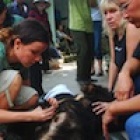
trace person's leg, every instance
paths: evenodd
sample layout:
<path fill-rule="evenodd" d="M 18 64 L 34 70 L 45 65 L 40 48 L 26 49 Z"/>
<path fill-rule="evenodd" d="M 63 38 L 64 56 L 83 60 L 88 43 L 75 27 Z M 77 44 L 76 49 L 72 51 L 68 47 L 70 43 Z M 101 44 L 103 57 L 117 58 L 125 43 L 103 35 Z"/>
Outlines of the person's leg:
<path fill-rule="evenodd" d="M 72 35 L 74 40 L 74 43 L 76 43 L 77 51 L 77 81 L 81 81 L 86 82 L 91 80 L 91 68 L 92 52 L 92 48 L 91 44 L 89 47 L 89 43 L 90 45 L 92 41 L 92 35 L 90 35 L 84 32 L 76 31 L 72 31 Z"/>
<path fill-rule="evenodd" d="M 61 58 L 61 55 L 57 48 L 56 49 L 54 45 L 54 48 L 52 45 L 49 49 L 49 52 L 50 58 L 59 59 Z"/>
<path fill-rule="evenodd" d="M 138 113 L 136 113 L 129 117 L 126 122 L 125 127 L 127 133 L 129 138 L 129 140 L 139 140 L 140 138 L 140 112 Z"/>
<path fill-rule="evenodd" d="M 94 63 L 95 59 L 94 61 L 95 53 L 94 54 L 95 47 L 94 49 L 96 42 L 95 44 L 96 41 L 95 36 L 95 32 L 93 32 L 92 42 L 93 40 L 92 45 L 92 49 L 93 53 L 92 60 L 91 71 L 91 75 L 94 75 L 95 73 L 95 61 Z M 93 28 L 95 31 L 97 29 L 94 29 L 95 28 L 94 25 L 94 21 L 93 24 Z"/>
<path fill-rule="evenodd" d="M 50 70 L 49 61 L 50 57 L 50 53 L 49 50 L 51 48 L 46 49 L 42 54 L 42 71 L 43 69 L 44 73 L 47 73 L 48 70 Z"/>
<path fill-rule="evenodd" d="M 36 106 L 38 99 L 38 95 L 37 91 L 36 91 L 32 88 L 26 86 L 22 86 L 22 79 L 18 71 L 12 70 L 6 70 L 0 73 L 0 106 L 1 109 L 30 109 L 35 106 Z"/>
<path fill-rule="evenodd" d="M 36 63 L 30 67 L 30 75 L 31 87 L 32 87 L 37 90 L 39 95 L 41 96 L 44 92 L 43 93 L 42 82 L 42 73 L 40 64 L 38 62 Z"/>
<path fill-rule="evenodd" d="M 19 71 L 11 70 L 4 70 L 6 71 L 2 71 L 0 74 L 0 102 L 1 100 L 0 104 L 0 108 L 3 109 L 8 109 L 13 107 L 14 106 L 14 102 L 17 97 L 21 87 L 22 83 L 22 79 L 19 73 L 17 72 Z"/>
<path fill-rule="evenodd" d="M 100 21 L 94 21 L 94 32 L 95 44 L 94 48 L 95 56 L 97 61 L 98 67 L 98 74 L 96 75 L 101 76 L 102 74 L 102 46 L 101 42 L 102 34 L 102 22 Z"/>
<path fill-rule="evenodd" d="M 102 64 L 102 59 L 97 59 L 98 65 L 98 72 L 97 76 L 102 76 L 103 75 Z"/>
<path fill-rule="evenodd" d="M 38 104 L 38 98 L 39 100 L 38 96 L 38 92 L 34 89 L 30 87 L 26 86 L 22 86 L 17 97 L 15 101 L 15 105 L 13 109 L 17 109 L 22 110 L 26 109 L 29 110 L 36 107 Z"/>
<path fill-rule="evenodd" d="M 93 60 L 94 56 L 94 48 L 93 50 L 94 46 L 93 33 L 87 33 L 86 37 L 87 35 L 87 42 L 88 46 L 86 47 L 88 47 L 88 51 L 87 55 L 90 55 L 88 60 L 89 62 L 88 61 L 89 65 L 88 63 L 90 70 L 89 68 L 90 72 L 90 76 L 91 75 L 92 67 L 94 64 Z M 89 76 L 89 72 L 88 70 L 88 74 Z M 94 71 L 93 70 L 93 72 L 94 72 Z"/>

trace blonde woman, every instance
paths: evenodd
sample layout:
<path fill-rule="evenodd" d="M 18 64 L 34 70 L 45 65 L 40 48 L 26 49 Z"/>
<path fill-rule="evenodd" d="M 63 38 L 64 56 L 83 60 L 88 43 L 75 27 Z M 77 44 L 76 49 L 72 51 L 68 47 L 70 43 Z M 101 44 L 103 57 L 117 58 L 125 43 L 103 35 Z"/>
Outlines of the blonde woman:
<path fill-rule="evenodd" d="M 107 140 L 108 136 L 108 131 L 107 133 L 108 128 L 107 128 L 109 123 L 113 121 L 112 120 L 119 115 L 132 112 L 136 112 L 128 119 L 127 119 L 125 127 L 126 131 L 128 135 L 128 139 L 135 140 L 136 140 L 140 139 L 140 118 L 140 112 L 139 114 L 140 108 L 139 104 L 140 98 L 140 94 L 129 99 L 112 103 L 109 107 L 104 115 L 103 120 L 104 135 L 106 138 Z M 120 91 L 128 91 L 126 92 L 127 94 L 131 93 L 131 90 L 133 86 L 133 81 L 132 76 L 139 72 L 140 68 L 140 43 L 139 43 L 136 50 L 135 51 L 132 58 L 128 60 L 127 61 L 123 67 L 120 74 L 119 75 L 119 79 L 117 83 L 117 90 Z M 118 0 L 119 3 L 120 1 L 120 5 L 119 5 L 121 9 L 124 13 L 123 16 L 129 21 L 133 23 L 138 29 L 140 26 L 140 1 L 134 0 Z"/>
<path fill-rule="evenodd" d="M 103 20 L 104 31 L 108 34 L 109 38 L 110 56 L 111 56 L 110 60 L 109 73 L 109 77 L 108 88 L 109 92 L 113 91 L 114 89 L 115 83 L 119 73 L 127 59 L 129 59 L 132 57 L 133 53 L 136 48 L 138 44 L 140 39 L 139 34 L 140 34 L 140 30 L 130 23 L 129 23 L 124 19 L 118 3 L 117 0 L 102 0 L 100 6 L 102 14 Z M 98 114 L 105 111 L 108 104 L 100 102 L 99 104 L 98 102 L 93 104 L 94 105 L 92 106 L 97 105 L 94 109 L 94 111 Z M 139 92 L 139 88 L 140 86 L 136 86 L 135 89 L 137 93 Z M 137 83 L 134 85 L 138 85 L 139 82 L 136 79 Z M 120 99 L 122 97 L 116 97 Z M 140 79 L 139 76 L 138 79 Z M 126 84 L 128 83 L 123 83 Z M 128 98 L 130 97 L 125 97 Z"/>
<path fill-rule="evenodd" d="M 108 90 L 110 91 L 114 90 L 115 83 L 117 78 L 118 74 L 122 68 L 123 65 L 126 61 L 128 59 L 131 57 L 140 39 L 139 34 L 140 34 L 140 30 L 130 23 L 129 23 L 123 18 L 123 14 L 119 7 L 117 0 L 102 0 L 100 6 L 103 18 L 103 21 L 104 31 L 108 34 L 109 38 L 110 56 L 111 56 L 109 70 L 109 75 Z"/>
<path fill-rule="evenodd" d="M 140 35 L 140 30 L 135 27 L 134 25 L 128 22 L 123 18 L 123 14 L 119 7 L 119 4 L 117 0 L 102 0 L 100 4 L 100 8 L 102 13 L 103 21 L 104 32 L 108 34 L 109 38 L 110 56 L 111 56 L 110 61 L 109 72 L 109 76 L 108 89 L 110 92 L 114 90 L 115 85 L 118 75 L 126 61 L 132 57 L 133 55 L 133 53 L 137 46 L 140 40 L 139 33 Z M 93 111 L 97 113 L 95 114 L 99 114 L 105 111 L 108 107 L 110 103 L 104 102 L 97 102 L 93 103 Z M 139 92 L 139 88 L 138 83 L 140 83 L 139 80 L 137 80 L 136 81 L 138 82 L 134 83 L 135 91 L 137 93 Z M 129 95 L 124 98 L 121 93 L 120 95 L 119 93 L 120 97 L 116 96 L 118 97 L 116 98 L 121 100 L 121 97 L 123 97 L 123 100 L 129 98 Z M 135 79 L 139 79 L 139 77 L 138 75 L 132 79 L 135 81 Z M 124 83 L 124 87 L 126 83 Z"/>

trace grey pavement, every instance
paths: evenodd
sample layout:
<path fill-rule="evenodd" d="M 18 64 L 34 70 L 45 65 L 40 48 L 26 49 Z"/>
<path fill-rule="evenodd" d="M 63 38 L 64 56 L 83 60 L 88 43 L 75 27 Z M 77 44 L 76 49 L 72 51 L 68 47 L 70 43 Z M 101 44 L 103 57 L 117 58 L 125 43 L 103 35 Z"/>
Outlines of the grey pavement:
<path fill-rule="evenodd" d="M 58 84 L 66 84 L 69 89 L 74 93 L 76 94 L 80 93 L 79 85 L 78 84 L 75 79 L 76 79 L 76 62 L 72 62 L 70 63 L 62 63 L 60 64 L 61 68 L 58 70 L 52 70 L 52 73 L 50 74 L 43 74 L 43 88 L 45 92 L 46 92 Z M 101 77 L 92 76 L 93 79 L 97 79 L 97 83 L 96 81 L 95 84 L 99 84 L 103 86 L 107 86 L 108 81 L 108 77 L 107 74 L 103 74 L 105 75 Z"/>

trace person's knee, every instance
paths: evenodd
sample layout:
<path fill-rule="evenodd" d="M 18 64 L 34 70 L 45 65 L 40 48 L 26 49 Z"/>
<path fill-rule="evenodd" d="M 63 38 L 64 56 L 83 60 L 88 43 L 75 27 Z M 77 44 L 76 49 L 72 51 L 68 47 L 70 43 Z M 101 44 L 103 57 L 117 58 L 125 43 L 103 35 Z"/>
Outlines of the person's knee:
<path fill-rule="evenodd" d="M 10 95 L 12 100 L 14 100 L 18 95 L 20 91 L 22 84 L 22 78 L 20 74 L 17 74 L 10 85 L 9 90 Z"/>
<path fill-rule="evenodd" d="M 1 101 L 0 108 L 7 109 L 13 106 L 14 104 L 14 102 L 16 98 L 17 97 L 21 87 L 22 82 L 22 78 L 21 78 L 20 74 L 16 74 L 12 81 L 11 82 L 10 86 L 1 93 L 0 96 Z"/>
<path fill-rule="evenodd" d="M 12 84 L 16 85 L 20 85 L 21 87 L 22 81 L 23 83 L 21 75 L 19 73 L 17 74 L 16 74 L 15 78 L 13 80 Z"/>
<path fill-rule="evenodd" d="M 38 104 L 39 97 L 38 94 L 34 94 L 30 99 L 21 105 L 20 105 L 15 108 L 20 109 L 31 109 L 37 106 Z"/>
<path fill-rule="evenodd" d="M 39 97 L 38 94 L 36 94 L 32 96 L 27 102 L 27 103 L 29 107 L 33 107 L 37 105 Z"/>
<path fill-rule="evenodd" d="M 129 137 L 129 139 L 134 140 L 138 140 L 140 137 L 140 113 L 137 113 L 135 114 L 129 118 L 127 120 L 125 126 L 126 131 Z"/>
<path fill-rule="evenodd" d="M 102 59 L 102 51 L 98 49 L 97 48 L 94 52 L 94 54 L 97 60 L 98 59 Z"/>

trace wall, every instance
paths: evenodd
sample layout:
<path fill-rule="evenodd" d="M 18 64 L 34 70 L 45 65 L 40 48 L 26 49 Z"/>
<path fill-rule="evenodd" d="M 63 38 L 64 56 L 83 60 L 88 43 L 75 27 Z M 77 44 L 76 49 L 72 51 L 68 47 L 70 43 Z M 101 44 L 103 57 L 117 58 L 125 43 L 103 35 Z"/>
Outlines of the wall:
<path fill-rule="evenodd" d="M 54 44 L 56 41 L 56 31 L 55 22 L 54 9 L 54 1 L 52 0 L 50 0 L 51 5 L 47 11 L 48 12 L 49 20 L 52 32 Z"/>

